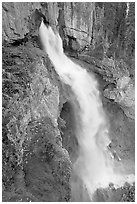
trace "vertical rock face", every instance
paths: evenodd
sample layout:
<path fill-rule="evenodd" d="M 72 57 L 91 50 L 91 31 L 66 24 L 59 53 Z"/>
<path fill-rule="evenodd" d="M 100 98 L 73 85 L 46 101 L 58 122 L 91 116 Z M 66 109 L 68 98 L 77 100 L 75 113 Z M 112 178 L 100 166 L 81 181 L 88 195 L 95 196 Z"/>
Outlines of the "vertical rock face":
<path fill-rule="evenodd" d="M 128 3 L 130 4 L 122 3 L 110 3 L 74 2 L 64 2 L 66 3 L 58 2 L 41 3 L 37 2 L 21 2 L 23 3 L 15 2 L 2 3 L 3 40 L 10 41 L 19 39 L 24 38 L 26 34 L 30 34 L 33 29 L 36 31 L 39 25 L 37 24 L 38 18 L 36 10 L 40 12 L 49 22 L 52 27 L 58 29 L 61 36 L 64 41 L 65 46 L 69 45 L 69 41 L 73 41 L 72 46 L 73 50 L 83 49 L 87 45 L 91 44 L 93 48 L 97 51 L 103 50 L 102 52 L 106 53 L 110 57 L 114 55 L 114 51 L 116 56 L 126 51 L 129 55 L 133 54 L 134 50 L 134 3 Z"/>
<path fill-rule="evenodd" d="M 47 13 L 44 14 L 48 17 L 49 23 L 53 26 L 57 26 L 58 22 L 57 21 L 59 13 L 58 3 L 56 2 L 49 2 L 51 3 L 47 3 Z M 43 10 L 44 12 L 44 9 Z"/>
<path fill-rule="evenodd" d="M 10 41 L 19 39 L 24 38 L 25 34 L 27 34 L 29 31 L 29 18 L 36 8 L 40 8 L 40 4 L 39 3 L 25 2 L 19 3 L 21 2 L 13 2 L 5 3 L 7 2 L 3 3 L 2 4 L 2 20 L 3 26 L 2 24 L 3 31 L 2 29 L 3 36 L 3 40 Z"/>
<path fill-rule="evenodd" d="M 87 44 L 90 44 L 92 35 L 93 23 L 93 17 L 94 7 L 94 3 L 84 2 L 86 3 L 71 2 L 69 3 L 64 3 L 64 15 L 65 27 L 64 29 L 67 35 L 71 36 L 77 39 L 77 40 L 81 47 L 82 47 Z"/>
<path fill-rule="evenodd" d="M 31 31 L 33 23 L 37 23 L 32 21 L 34 21 L 35 11 L 37 8 L 46 17 L 52 27 L 58 27 L 61 36 L 67 40 L 68 42 L 68 36 L 78 40 L 77 41 L 76 45 L 77 44 L 75 49 L 81 48 L 90 43 L 92 34 L 93 20 L 94 3 L 59 3 L 55 2 L 45 3 L 21 2 L 23 3 L 14 2 L 10 2 L 12 3 L 3 3 L 2 5 L 3 27 L 3 40 L 10 41 L 19 39 L 24 38 L 26 34 L 27 34 Z"/>
<path fill-rule="evenodd" d="M 125 55 L 131 56 L 134 52 L 134 3 L 128 3 L 130 4 L 122 3 L 110 3 L 74 2 L 64 2 L 66 3 L 58 2 L 45 2 L 41 3 L 37 2 L 21 2 L 23 3 L 15 2 L 5 3 L 2 3 L 2 28 L 3 40 L 10 41 L 21 39 L 28 35 L 38 35 L 37 31 L 41 21 L 40 19 L 43 15 L 53 28 L 58 30 L 63 40 L 64 47 L 67 48 L 68 47 L 73 49 L 71 50 L 83 50 L 87 45 L 91 45 L 93 55 L 102 57 L 103 54 L 107 54 L 108 57 L 114 56 Z M 37 15 L 39 11 L 40 16 Z"/>
<path fill-rule="evenodd" d="M 23 45 L 15 47 L 4 47 L 3 50 L 3 187 L 3 201 L 38 201 L 70 201 L 70 185 L 69 181 L 71 173 L 71 163 L 68 152 L 62 147 L 62 141 L 57 121 L 59 114 L 59 97 L 60 95 L 57 83 L 50 73 L 51 64 L 41 50 L 29 44 L 25 46 Z"/>

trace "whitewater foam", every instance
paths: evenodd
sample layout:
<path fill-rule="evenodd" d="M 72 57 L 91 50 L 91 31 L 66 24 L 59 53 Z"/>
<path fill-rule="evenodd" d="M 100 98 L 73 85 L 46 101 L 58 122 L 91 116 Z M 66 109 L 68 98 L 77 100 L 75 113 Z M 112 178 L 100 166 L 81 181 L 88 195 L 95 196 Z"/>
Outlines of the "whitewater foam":
<path fill-rule="evenodd" d="M 49 27 L 45 26 L 42 21 L 39 32 L 42 44 L 44 49 L 47 53 L 50 59 L 53 64 L 56 71 L 64 83 L 70 85 L 71 88 L 79 105 L 79 112 L 77 108 L 76 113 L 79 119 L 79 126 L 77 129 L 77 136 L 79 147 L 79 157 L 74 165 L 73 169 L 77 175 L 82 180 L 83 184 L 86 188 L 91 199 L 93 194 L 97 188 L 107 188 L 110 182 L 115 184 L 113 185 L 117 188 L 123 185 L 127 181 L 131 184 L 134 180 L 134 175 L 122 175 L 119 173 L 115 173 L 113 169 L 113 160 L 109 151 L 108 146 L 111 142 L 109 138 L 108 128 L 105 116 L 100 98 L 100 95 L 97 84 L 97 81 L 94 76 L 90 74 L 84 69 L 70 60 L 64 53 L 63 50 L 62 41 L 58 33 L 56 33 Z"/>

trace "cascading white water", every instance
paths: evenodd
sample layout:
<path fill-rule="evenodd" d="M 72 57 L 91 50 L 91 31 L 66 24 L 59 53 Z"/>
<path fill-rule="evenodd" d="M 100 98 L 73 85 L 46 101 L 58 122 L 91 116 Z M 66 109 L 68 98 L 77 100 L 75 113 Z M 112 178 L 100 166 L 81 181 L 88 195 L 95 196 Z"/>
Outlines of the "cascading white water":
<path fill-rule="evenodd" d="M 74 166 L 74 170 L 78 177 L 82 180 L 83 184 L 87 190 L 89 196 L 91 200 L 93 194 L 97 188 L 104 188 L 108 187 L 109 183 L 114 183 L 115 187 L 119 187 L 123 185 L 125 181 L 132 182 L 134 181 L 134 176 L 130 175 L 130 176 L 125 175 L 125 176 L 119 173 L 115 173 L 113 169 L 113 160 L 109 151 L 107 147 L 109 145 L 110 141 L 108 134 L 108 129 L 107 124 L 100 97 L 96 79 L 85 70 L 78 65 L 73 62 L 64 54 L 62 45 L 62 41 L 58 33 L 55 34 L 53 30 L 49 27 L 45 26 L 42 21 L 39 31 L 40 36 L 42 44 L 44 49 L 47 53 L 50 59 L 54 66 L 56 71 L 64 83 L 70 85 L 79 106 L 76 110 L 79 120 L 78 124 L 77 137 L 79 145 L 79 156 Z"/>

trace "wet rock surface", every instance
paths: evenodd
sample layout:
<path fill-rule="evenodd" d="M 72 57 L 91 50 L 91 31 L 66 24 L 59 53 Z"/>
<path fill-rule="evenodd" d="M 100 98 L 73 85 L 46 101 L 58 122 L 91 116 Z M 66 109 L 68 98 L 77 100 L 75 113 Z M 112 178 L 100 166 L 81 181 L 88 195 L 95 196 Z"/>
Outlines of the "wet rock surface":
<path fill-rule="evenodd" d="M 98 189 L 96 192 L 94 196 L 94 199 L 96 199 L 96 202 L 134 202 L 135 190 L 135 184 L 134 184 L 131 186 L 127 183 L 121 188 L 116 189 L 112 186 L 114 185 L 109 185 L 111 186 L 107 189 Z"/>

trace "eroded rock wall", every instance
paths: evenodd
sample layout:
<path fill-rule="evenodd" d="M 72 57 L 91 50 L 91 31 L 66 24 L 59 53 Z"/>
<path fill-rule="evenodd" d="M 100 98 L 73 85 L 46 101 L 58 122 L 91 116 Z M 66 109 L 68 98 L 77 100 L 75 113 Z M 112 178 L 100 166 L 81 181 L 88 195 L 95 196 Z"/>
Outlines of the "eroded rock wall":
<path fill-rule="evenodd" d="M 93 20 L 94 4 L 96 3 L 91 3 L 87 2 L 83 3 L 72 2 L 60 3 L 56 2 L 44 3 L 22 2 L 23 3 L 15 2 L 9 3 L 2 3 L 3 29 L 3 40 L 10 41 L 21 39 L 25 37 L 29 33 L 36 22 L 36 18 L 34 12 L 35 14 L 36 9 L 40 10 L 45 17 L 46 17 L 50 24 L 54 28 L 58 27 L 61 37 L 67 41 L 71 38 L 76 40 L 76 49 L 81 48 L 90 43 L 92 34 Z"/>
<path fill-rule="evenodd" d="M 3 201 L 21 201 L 25 202 L 34 201 L 70 201 L 70 185 L 69 181 L 71 174 L 71 169 L 72 167 L 69 155 L 67 151 L 62 145 L 62 140 L 57 121 L 60 114 L 59 109 L 60 98 L 59 83 L 56 79 L 57 77 L 53 77 L 52 70 L 53 69 L 51 64 L 43 51 L 36 47 L 31 44 L 12 47 L 12 46 L 3 48 Z"/>

